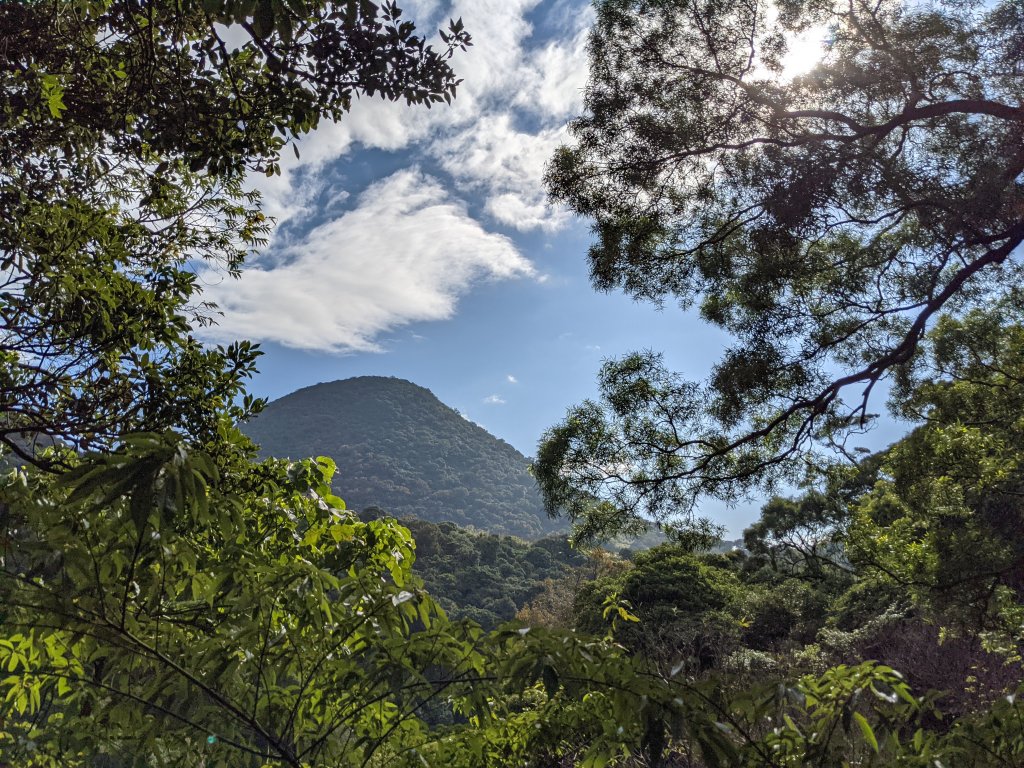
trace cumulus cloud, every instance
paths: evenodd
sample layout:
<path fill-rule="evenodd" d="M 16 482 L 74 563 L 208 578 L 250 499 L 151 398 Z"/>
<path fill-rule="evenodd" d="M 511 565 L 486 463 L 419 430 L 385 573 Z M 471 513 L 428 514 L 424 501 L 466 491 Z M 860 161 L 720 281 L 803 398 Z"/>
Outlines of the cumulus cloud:
<path fill-rule="evenodd" d="M 491 394 L 483 399 L 483 403 L 490 405 L 502 405 L 506 403 L 506 400 L 497 394 Z"/>
<path fill-rule="evenodd" d="M 486 231 L 457 200 L 452 199 L 437 180 L 414 168 L 398 172 L 369 187 L 358 199 L 354 209 L 310 231 L 303 238 L 248 268 L 239 280 L 224 280 L 212 272 L 201 275 L 206 285 L 205 298 L 215 301 L 224 313 L 218 326 L 203 333 L 215 340 L 242 338 L 277 342 L 290 347 L 340 352 L 381 350 L 376 340 L 383 332 L 411 322 L 441 320 L 452 317 L 459 297 L 477 281 L 535 276 L 534 268 L 507 237 Z"/>
<path fill-rule="evenodd" d="M 518 384 L 518 380 L 514 375 L 510 374 L 508 374 L 506 378 L 509 383 L 514 384 Z"/>

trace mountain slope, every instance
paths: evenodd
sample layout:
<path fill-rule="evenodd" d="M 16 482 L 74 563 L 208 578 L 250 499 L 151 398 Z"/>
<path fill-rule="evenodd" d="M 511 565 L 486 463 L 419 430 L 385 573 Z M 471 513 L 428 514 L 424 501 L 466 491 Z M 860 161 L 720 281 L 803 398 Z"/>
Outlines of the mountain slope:
<path fill-rule="evenodd" d="M 356 510 L 376 505 L 395 517 L 408 516 L 434 521 L 450 521 L 488 531 L 530 538 L 565 529 L 564 521 L 550 520 L 544 512 L 536 485 L 526 469 L 528 460 L 508 443 L 501 441 L 438 400 L 429 390 L 398 378 L 360 377 L 304 388 L 268 405 L 264 412 L 245 429 L 267 457 L 296 458 L 320 455 L 331 456 L 339 466 L 334 491 Z"/>

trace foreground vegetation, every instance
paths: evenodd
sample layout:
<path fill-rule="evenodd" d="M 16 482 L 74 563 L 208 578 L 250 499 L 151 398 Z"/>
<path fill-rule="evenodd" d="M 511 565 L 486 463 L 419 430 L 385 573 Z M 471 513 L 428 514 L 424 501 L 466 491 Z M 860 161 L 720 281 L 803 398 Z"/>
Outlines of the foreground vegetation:
<path fill-rule="evenodd" d="M 1021 672 L 1022 606 L 1020 387 L 1024 344 L 1014 249 L 1021 241 L 1020 5 L 781 3 L 778 23 L 791 30 L 824 19 L 835 26 L 832 59 L 788 87 L 750 64 L 749 46 L 763 46 L 768 73 L 784 44 L 753 3 L 599 2 L 588 116 L 576 125 L 581 148 L 561 154 L 552 168 L 553 191 L 598 222 L 595 277 L 647 297 L 704 295 L 703 315 L 734 332 L 739 341 L 703 391 L 666 372 L 652 354 L 610 362 L 603 374 L 605 402 L 585 405 L 549 434 L 536 468 L 549 504 L 575 518 L 578 540 L 636 527 L 641 512 L 664 521 L 675 541 L 624 563 L 608 556 L 591 565 L 593 580 L 553 578 L 512 623 L 493 631 L 447 616 L 413 571 L 416 547 L 409 530 L 388 517 L 356 516 L 332 491 L 332 460 L 260 461 L 237 425 L 262 406 L 243 392 L 258 353 L 250 344 L 204 349 L 189 328 L 211 318 L 196 289 L 194 262 L 205 259 L 235 273 L 268 231 L 256 199 L 242 190 L 246 172 L 276 173 L 279 150 L 323 119 L 340 119 L 358 93 L 427 104 L 450 101 L 458 83 L 448 61 L 471 41 L 456 21 L 433 51 L 391 4 L 260 0 L 48 0 L 0 6 L 4 101 L 0 138 L 3 398 L 0 436 L 9 461 L 0 492 L 0 760 L 15 766 L 375 766 L 379 765 L 1000 766 L 1020 764 L 1024 750 Z M 699 493 L 734 494 L 779 472 L 804 484 L 803 496 L 773 500 L 747 538 L 748 555 L 702 555 L 713 532 L 685 514 Z M 866 457 L 844 452 L 844 434 L 861 424 L 872 385 L 891 373 L 894 408 L 921 425 L 886 453 Z M 838 393 L 857 382 L 868 387 L 851 411 Z M 248 38 L 239 48 L 221 40 L 226 25 Z M 646 164 L 641 148 L 667 152 Z"/>

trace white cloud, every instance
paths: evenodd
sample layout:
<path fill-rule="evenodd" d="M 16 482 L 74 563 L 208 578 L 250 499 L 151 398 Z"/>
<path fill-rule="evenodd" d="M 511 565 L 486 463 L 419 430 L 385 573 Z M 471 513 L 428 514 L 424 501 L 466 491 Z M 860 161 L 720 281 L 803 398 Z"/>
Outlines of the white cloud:
<path fill-rule="evenodd" d="M 491 394 L 483 399 L 483 403 L 490 405 L 501 405 L 506 404 L 506 400 L 497 394 Z"/>
<path fill-rule="evenodd" d="M 516 104 L 547 118 L 569 119 L 582 111 L 584 91 L 588 75 L 586 41 L 593 15 L 593 9 L 588 7 L 588 13 L 581 14 L 575 19 L 578 25 L 574 33 L 569 37 L 553 41 L 527 59 L 520 75 L 520 86 L 515 100 Z"/>
<path fill-rule="evenodd" d="M 500 223 L 521 230 L 562 228 L 570 219 L 565 209 L 548 206 L 542 182 L 544 169 L 555 148 L 566 141 L 565 125 L 568 118 L 580 112 L 587 73 L 586 36 L 594 17 L 591 7 L 571 13 L 562 8 L 563 35 L 534 50 L 528 46 L 530 29 L 521 16 L 536 2 L 503 3 L 477 0 L 467 4 L 467 28 L 473 31 L 475 22 L 486 37 L 482 70 L 475 67 L 466 71 L 469 105 L 456 99 L 456 111 L 465 107 L 476 111 L 479 102 L 485 107 L 473 121 L 465 121 L 429 142 L 429 151 L 439 160 L 443 168 L 465 186 L 486 196 L 485 210 Z M 524 129 L 513 125 L 513 109 L 532 113 L 539 128 Z"/>
<path fill-rule="evenodd" d="M 442 7 L 438 0 L 419 0 L 407 15 L 424 33 L 447 24 L 447 19 L 461 16 L 475 44 L 451 60 L 462 81 L 452 106 L 438 105 L 429 110 L 370 98 L 355 99 L 350 113 L 337 123 L 324 121 L 316 131 L 299 139 L 300 160 L 286 149 L 281 162 L 282 176 L 253 178 L 251 184 L 264 194 L 266 212 L 280 223 L 301 218 L 322 190 L 315 178 L 324 166 L 360 147 L 397 151 L 419 143 L 466 187 L 485 197 L 485 210 L 500 223 L 522 230 L 559 228 L 569 220 L 564 211 L 547 207 L 541 182 L 545 164 L 556 146 L 565 141 L 564 122 L 581 110 L 587 71 L 585 37 L 593 18 L 593 9 L 563 3 L 551 11 L 562 28 L 561 35 L 542 44 L 534 43 L 526 14 L 539 5 L 539 0 L 458 0 Z M 512 126 L 512 111 L 532 113 L 536 129 L 520 130 Z"/>
<path fill-rule="evenodd" d="M 251 185 L 263 195 L 265 213 L 275 218 L 278 225 L 300 217 L 308 210 L 323 186 L 318 177 L 319 172 L 329 163 L 347 155 L 355 145 L 384 150 L 399 150 L 428 135 L 430 127 L 427 121 L 411 119 L 414 111 L 426 111 L 419 107 L 411 108 L 402 103 L 388 102 L 368 97 L 355 100 L 351 111 L 339 122 L 325 121 L 314 131 L 299 138 L 296 144 L 300 156 L 296 158 L 291 148 L 285 149 L 280 159 L 281 175 L 268 177 L 257 175 L 250 178 Z"/>
<path fill-rule="evenodd" d="M 547 205 L 542 182 L 545 167 L 555 148 L 565 140 L 565 127 L 549 128 L 533 133 L 518 130 L 513 126 L 511 114 L 484 116 L 474 125 L 433 143 L 431 150 L 445 170 L 467 187 L 484 191 L 487 195 L 486 211 L 500 222 L 522 230 L 538 228 L 553 229 L 562 225 L 569 217 L 565 210 Z"/>
<path fill-rule="evenodd" d="M 451 61 L 462 82 L 453 106 L 439 105 L 430 110 L 370 98 L 354 99 L 352 111 L 337 123 L 327 122 L 298 141 L 299 158 L 286 148 L 281 158 L 281 176 L 253 176 L 249 182 L 264 195 L 264 212 L 291 227 L 276 234 L 268 251 L 252 262 L 240 281 L 226 280 L 211 271 L 203 274 L 207 295 L 224 309 L 221 326 L 203 333 L 217 339 L 244 337 L 275 341 L 294 347 L 340 351 L 380 350 L 384 332 L 406 323 L 452 317 L 459 298 L 478 280 L 527 276 L 544 281 L 508 238 L 491 232 L 470 216 L 458 196 L 479 200 L 487 221 L 518 230 L 557 230 L 569 220 L 566 210 L 547 205 L 542 182 L 545 165 L 556 147 L 566 139 L 565 121 L 580 110 L 586 71 L 585 35 L 594 13 L 582 0 L 553 0 L 540 9 L 557 29 L 552 39 L 536 38 L 526 15 L 540 6 L 540 0 L 412 0 L 409 16 L 425 34 L 461 15 L 475 45 Z M 451 179 L 441 183 L 413 168 L 398 173 L 368 188 L 348 213 L 340 212 L 353 204 L 332 163 L 365 147 L 393 152 L 414 148 L 430 156 Z M 303 226 L 315 204 L 318 218 L 332 220 L 306 233 Z"/>
<path fill-rule="evenodd" d="M 510 374 L 508 374 L 506 378 L 509 383 L 514 384 L 518 384 L 518 380 L 514 375 Z"/>
<path fill-rule="evenodd" d="M 449 15 L 462 18 L 466 28 L 473 37 L 473 45 L 466 54 L 453 58 L 453 65 L 463 80 L 456 103 L 456 111 L 461 111 L 481 99 L 492 99 L 499 95 L 505 95 L 516 88 L 523 64 L 524 44 L 533 31 L 525 15 L 539 4 L 539 0 L 457 0 L 451 4 Z M 459 101 L 464 95 L 469 97 L 460 106 Z"/>
<path fill-rule="evenodd" d="M 259 192 L 262 197 L 262 210 L 268 216 L 273 218 L 278 225 L 300 216 L 310 205 L 322 187 L 315 179 L 305 184 L 296 183 L 295 177 L 299 164 L 292 156 L 290 160 L 282 156 L 282 174 L 269 177 L 261 175 L 249 176 L 250 187 Z"/>
<path fill-rule="evenodd" d="M 504 192 L 489 198 L 485 207 L 486 211 L 498 221 L 522 231 L 540 228 L 551 231 L 561 228 L 569 218 L 568 212 L 562 207 L 549 205 L 543 198 L 543 193 L 536 191 Z"/>
<path fill-rule="evenodd" d="M 237 338 L 272 341 L 291 347 L 339 352 L 380 350 L 376 339 L 384 332 L 410 322 L 442 320 L 454 315 L 458 298 L 479 280 L 516 278 L 536 275 L 533 266 L 506 237 L 486 231 L 468 215 L 463 205 L 449 197 L 438 181 L 415 169 L 401 171 L 369 187 L 360 197 L 354 209 L 312 230 L 300 240 L 250 266 L 239 280 L 218 280 L 213 272 L 202 275 L 208 285 L 204 297 L 217 302 L 224 314 L 218 326 L 203 333 L 216 340 Z"/>
<path fill-rule="evenodd" d="M 338 185 L 334 185 L 327 191 L 329 196 L 327 200 L 323 205 L 324 208 L 330 208 L 342 204 L 350 198 L 351 193 Z"/>

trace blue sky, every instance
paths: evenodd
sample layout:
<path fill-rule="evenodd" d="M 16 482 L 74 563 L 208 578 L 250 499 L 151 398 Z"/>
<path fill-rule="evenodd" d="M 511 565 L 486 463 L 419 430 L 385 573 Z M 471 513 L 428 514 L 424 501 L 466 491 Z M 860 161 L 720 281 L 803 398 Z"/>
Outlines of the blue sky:
<path fill-rule="evenodd" d="M 530 456 L 543 430 L 559 421 L 568 407 L 596 394 L 595 377 L 602 360 L 644 347 L 664 352 L 668 365 L 694 379 L 705 375 L 725 344 L 723 335 L 673 306 L 660 310 L 616 294 L 594 293 L 586 271 L 589 224 L 545 203 L 541 178 L 551 151 L 566 141 L 565 124 L 580 111 L 586 76 L 585 38 L 593 13 L 583 0 L 460 0 L 421 0 L 401 5 L 421 30 L 435 30 L 461 15 L 475 45 L 452 62 L 463 82 L 453 107 L 428 110 L 363 98 L 343 122 L 325 125 L 299 142 L 300 159 L 286 151 L 283 176 L 255 182 L 278 225 L 269 248 L 252 261 L 240 280 L 226 280 L 213 270 L 202 275 L 206 293 L 224 312 L 211 340 L 247 338 L 260 342 L 265 353 L 250 391 L 274 399 L 310 384 L 361 375 L 396 375 L 431 389 L 440 399 Z M 737 535 L 757 515 L 757 502 L 728 509 L 716 503 L 703 510 Z"/>

